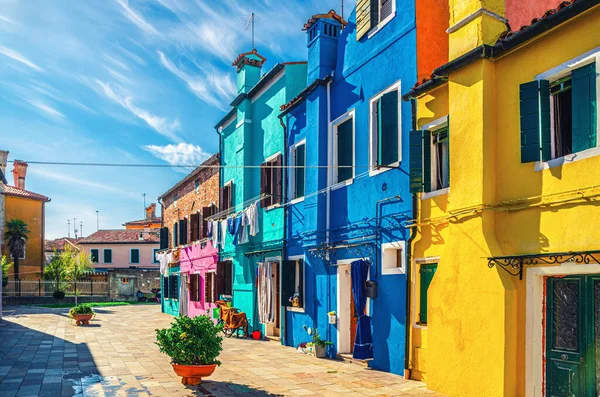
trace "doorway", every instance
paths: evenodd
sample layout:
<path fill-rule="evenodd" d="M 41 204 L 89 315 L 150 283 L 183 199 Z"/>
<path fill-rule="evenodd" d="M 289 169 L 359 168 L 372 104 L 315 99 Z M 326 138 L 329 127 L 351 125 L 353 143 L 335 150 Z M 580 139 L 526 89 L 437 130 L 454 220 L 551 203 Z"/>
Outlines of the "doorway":
<path fill-rule="evenodd" d="M 280 262 L 269 261 L 271 266 L 271 276 L 272 294 L 273 314 L 274 322 L 266 325 L 266 336 L 273 338 L 280 339 L 281 335 L 281 289 L 280 266 Z"/>
<path fill-rule="evenodd" d="M 600 275 L 571 275 L 563 277 L 548 277 L 546 281 L 546 311 L 545 316 L 546 354 L 546 387 L 548 396 L 596 396 L 600 388 Z"/>

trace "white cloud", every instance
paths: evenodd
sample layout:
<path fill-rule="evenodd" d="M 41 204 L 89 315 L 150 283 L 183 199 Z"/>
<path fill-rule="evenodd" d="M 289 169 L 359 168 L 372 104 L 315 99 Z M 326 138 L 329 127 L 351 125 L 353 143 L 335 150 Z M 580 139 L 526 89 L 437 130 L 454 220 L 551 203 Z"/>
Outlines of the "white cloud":
<path fill-rule="evenodd" d="M 0 21 L 2 21 L 12 25 L 17 25 L 17 23 L 9 18 L 2 15 L 0 15 Z"/>
<path fill-rule="evenodd" d="M 118 4 L 122 7 L 122 14 L 127 18 L 139 28 L 145 32 L 152 35 L 158 36 L 159 32 L 148 22 L 139 14 L 129 7 L 125 0 L 117 0 Z"/>
<path fill-rule="evenodd" d="M 148 145 L 141 147 L 145 150 L 149 152 L 156 157 L 172 165 L 182 165 L 192 167 L 196 167 L 209 158 L 210 158 L 211 154 L 204 151 L 200 146 L 187 143 L 180 143 L 176 145 L 172 144 L 163 146 L 153 145 Z"/>
<path fill-rule="evenodd" d="M 11 49 L 6 47 L 0 46 L 0 53 L 12 59 L 24 64 L 29 67 L 39 72 L 43 72 L 44 70 L 21 54 Z"/>
<path fill-rule="evenodd" d="M 25 100 L 26 101 L 34 107 L 42 111 L 51 117 L 55 119 L 61 119 L 61 120 L 65 118 L 65 115 L 50 106 L 38 101 L 24 98 Z"/>
<path fill-rule="evenodd" d="M 154 115 L 148 111 L 134 105 L 132 96 L 122 94 L 117 94 L 109 84 L 96 79 L 96 83 L 102 88 L 104 95 L 113 101 L 117 103 L 137 117 L 144 121 L 152 128 L 160 134 L 175 141 L 182 141 L 176 134 L 181 126 L 178 119 L 171 121 L 167 118 Z"/>
<path fill-rule="evenodd" d="M 157 52 L 164 67 L 187 84 L 189 89 L 199 98 L 205 102 L 223 110 L 227 109 L 226 104 L 236 92 L 235 85 L 230 75 L 215 71 L 203 71 L 206 77 L 194 76 L 177 67 L 174 63 L 169 60 L 163 52 L 157 50 Z"/>

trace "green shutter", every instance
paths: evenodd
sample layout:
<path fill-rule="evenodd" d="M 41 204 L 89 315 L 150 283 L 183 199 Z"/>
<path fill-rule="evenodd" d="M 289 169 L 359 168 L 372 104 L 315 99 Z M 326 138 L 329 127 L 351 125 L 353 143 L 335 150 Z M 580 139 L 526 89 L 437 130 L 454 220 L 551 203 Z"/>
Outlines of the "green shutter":
<path fill-rule="evenodd" d="M 287 261 L 282 261 L 281 292 L 282 290 L 281 302 L 281 306 L 287 306 L 285 307 L 293 306 L 289 300 L 295 293 L 295 274 L 296 260 L 289 260 Z"/>
<path fill-rule="evenodd" d="M 338 168 L 338 177 L 336 182 L 341 182 L 352 178 L 353 174 L 353 169 L 349 166 L 353 166 L 353 119 L 350 118 L 337 126 L 337 166 L 346 166 L 343 168 Z"/>
<path fill-rule="evenodd" d="M 297 198 L 305 196 L 305 168 L 295 168 L 294 179 L 295 186 L 294 189 L 295 196 L 292 198 Z M 296 147 L 295 152 L 295 167 L 305 167 L 305 144 Z"/>
<path fill-rule="evenodd" d="M 428 291 L 429 287 L 437 269 L 437 264 L 425 264 L 420 266 L 420 304 L 419 323 L 427 323 L 428 307 Z"/>
<path fill-rule="evenodd" d="M 551 148 L 550 143 L 551 139 L 550 120 L 550 92 L 548 80 L 536 81 L 520 84 L 520 112 L 521 134 L 521 163 L 539 161 L 540 159 L 547 160 L 551 158 Z"/>
<path fill-rule="evenodd" d="M 178 236 L 179 234 L 178 225 L 176 222 L 173 227 L 173 247 L 171 248 L 174 248 L 178 246 Z"/>
<path fill-rule="evenodd" d="M 596 136 L 596 114 L 597 110 L 596 95 L 596 65 L 595 62 L 572 71 L 572 105 L 573 109 L 572 118 L 572 150 L 574 153 L 598 146 L 597 145 Z"/>
<path fill-rule="evenodd" d="M 423 190 L 423 130 L 412 130 L 409 135 L 410 167 L 410 192 L 413 193 L 422 192 Z"/>
<path fill-rule="evenodd" d="M 112 263 L 112 250 L 110 249 L 104 249 L 103 254 L 103 263 L 108 263 L 108 264 Z"/>
<path fill-rule="evenodd" d="M 378 165 L 388 165 L 398 161 L 398 93 L 397 90 L 384 94 L 378 102 Z"/>
<path fill-rule="evenodd" d="M 423 192 L 430 192 L 432 183 L 431 182 L 431 132 L 427 130 L 424 130 L 422 139 L 423 157 Z"/>
<path fill-rule="evenodd" d="M 131 249 L 130 254 L 130 263 L 134 264 L 138 264 L 140 261 L 140 254 L 139 249 Z"/>

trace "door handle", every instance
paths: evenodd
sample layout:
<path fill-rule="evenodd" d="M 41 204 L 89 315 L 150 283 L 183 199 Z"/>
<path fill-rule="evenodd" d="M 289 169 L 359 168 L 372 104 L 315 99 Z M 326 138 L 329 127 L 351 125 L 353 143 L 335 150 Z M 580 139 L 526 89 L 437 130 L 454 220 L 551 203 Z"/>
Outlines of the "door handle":
<path fill-rule="evenodd" d="M 584 357 L 580 357 L 580 359 L 579 359 L 581 363 L 584 363 L 585 361 Z"/>
<path fill-rule="evenodd" d="M 561 354 L 560 358 L 562 359 L 560 360 L 568 360 L 568 355 L 566 354 Z"/>

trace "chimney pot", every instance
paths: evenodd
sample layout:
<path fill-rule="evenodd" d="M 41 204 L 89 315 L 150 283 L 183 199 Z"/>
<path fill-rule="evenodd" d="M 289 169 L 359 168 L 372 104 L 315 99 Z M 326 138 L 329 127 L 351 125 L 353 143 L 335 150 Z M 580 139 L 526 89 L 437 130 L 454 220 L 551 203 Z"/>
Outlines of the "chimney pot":
<path fill-rule="evenodd" d="M 25 190 L 25 186 L 26 174 L 28 165 L 26 162 L 19 160 L 14 160 L 13 165 L 13 169 L 12 171 L 14 179 L 14 186 L 20 189 Z"/>

